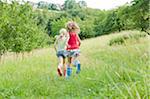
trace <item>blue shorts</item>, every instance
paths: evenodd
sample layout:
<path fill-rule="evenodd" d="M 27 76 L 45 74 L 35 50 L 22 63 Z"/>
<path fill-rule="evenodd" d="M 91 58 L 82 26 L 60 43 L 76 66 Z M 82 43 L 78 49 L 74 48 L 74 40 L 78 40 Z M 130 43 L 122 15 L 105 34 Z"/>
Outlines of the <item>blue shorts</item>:
<path fill-rule="evenodd" d="M 68 53 L 68 57 L 76 57 L 80 55 L 80 50 L 78 49 L 74 49 L 76 50 L 69 50 Z"/>
<path fill-rule="evenodd" d="M 57 57 L 61 57 L 66 58 L 68 56 L 68 52 L 65 50 L 61 50 L 63 51 L 59 51 L 56 53 Z"/>

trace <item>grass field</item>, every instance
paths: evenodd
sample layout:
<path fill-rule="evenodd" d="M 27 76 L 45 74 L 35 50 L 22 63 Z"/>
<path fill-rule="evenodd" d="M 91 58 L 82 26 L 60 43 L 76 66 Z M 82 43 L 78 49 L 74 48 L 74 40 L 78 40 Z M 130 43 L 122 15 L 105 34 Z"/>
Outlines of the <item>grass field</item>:
<path fill-rule="evenodd" d="M 150 56 L 149 44 L 150 40 L 148 36 L 146 38 L 142 38 L 137 41 L 128 41 L 125 45 L 121 45 L 109 46 L 108 44 L 110 39 L 119 35 L 130 33 L 138 31 L 124 31 L 126 32 L 103 36 L 82 41 L 81 50 L 81 55 L 80 57 L 82 69 L 81 73 L 78 75 L 75 74 L 75 69 L 73 66 L 73 73 L 70 79 L 66 79 L 62 77 L 58 77 L 56 72 L 57 66 L 57 57 L 55 56 L 55 52 L 52 47 L 33 51 L 32 55 L 28 56 L 21 60 L 19 59 L 13 59 L 6 56 L 4 62 L 0 64 L 0 99 L 6 99 L 4 98 L 13 99 L 150 99 L 150 64 L 149 60 Z"/>

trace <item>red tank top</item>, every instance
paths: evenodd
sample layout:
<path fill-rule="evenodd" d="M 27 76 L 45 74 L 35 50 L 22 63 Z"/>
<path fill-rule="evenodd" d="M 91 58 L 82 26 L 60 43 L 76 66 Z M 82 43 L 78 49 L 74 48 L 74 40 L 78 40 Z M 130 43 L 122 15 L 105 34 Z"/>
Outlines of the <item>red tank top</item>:
<path fill-rule="evenodd" d="M 69 32 L 70 39 L 69 37 L 68 43 L 67 50 L 70 50 L 79 49 L 79 40 L 76 33 L 74 32 Z"/>

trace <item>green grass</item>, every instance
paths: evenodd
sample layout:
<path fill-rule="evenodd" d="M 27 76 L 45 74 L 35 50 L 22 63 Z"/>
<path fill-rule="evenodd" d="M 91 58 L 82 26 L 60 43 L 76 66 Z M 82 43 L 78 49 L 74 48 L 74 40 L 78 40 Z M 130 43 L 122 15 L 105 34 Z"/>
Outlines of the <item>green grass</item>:
<path fill-rule="evenodd" d="M 0 99 L 6 99 L 4 98 L 13 99 L 42 99 L 87 99 L 108 99 L 106 98 L 113 99 L 150 99 L 150 76 L 149 57 L 150 53 L 148 48 L 150 39 L 148 37 L 139 39 L 138 41 L 133 42 L 126 42 L 126 45 L 109 46 L 109 40 L 114 37 L 124 34 L 132 32 L 137 32 L 135 31 L 127 31 L 120 34 L 113 34 L 99 37 L 82 41 L 81 54 L 80 58 L 82 65 L 82 72 L 78 75 L 75 74 L 75 68 L 73 68 L 73 73 L 72 78 L 68 79 L 58 77 L 56 72 L 57 66 L 57 57 L 55 56 L 55 52 L 53 48 L 47 48 L 33 51 L 33 54 L 28 57 L 26 56 L 23 60 L 17 59 L 5 58 L 8 60 L 0 65 Z"/>

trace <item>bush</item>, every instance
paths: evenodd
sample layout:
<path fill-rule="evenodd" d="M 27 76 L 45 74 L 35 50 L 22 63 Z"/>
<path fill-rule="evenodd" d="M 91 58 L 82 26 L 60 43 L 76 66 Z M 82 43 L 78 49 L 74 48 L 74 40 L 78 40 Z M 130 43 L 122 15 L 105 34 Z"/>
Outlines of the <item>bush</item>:
<path fill-rule="evenodd" d="M 146 33 L 135 33 L 133 34 L 127 34 L 114 38 L 109 41 L 109 44 L 110 46 L 115 45 L 120 45 L 125 43 L 125 41 L 130 39 L 139 40 L 141 38 L 146 37 Z"/>
<path fill-rule="evenodd" d="M 120 45 L 124 43 L 125 41 L 122 35 L 121 37 L 117 37 L 110 40 L 109 44 L 110 46 L 115 45 Z"/>
<path fill-rule="evenodd" d="M 140 38 L 146 37 L 146 33 L 139 33 L 137 34 L 130 34 L 129 37 L 130 39 L 134 39 L 138 40 Z"/>

